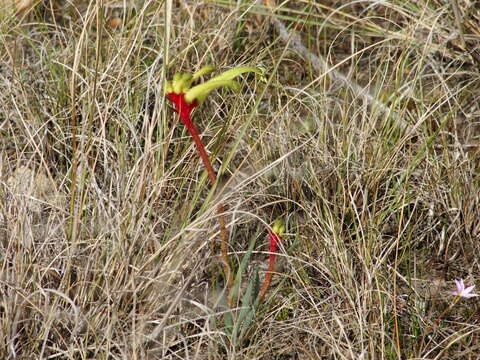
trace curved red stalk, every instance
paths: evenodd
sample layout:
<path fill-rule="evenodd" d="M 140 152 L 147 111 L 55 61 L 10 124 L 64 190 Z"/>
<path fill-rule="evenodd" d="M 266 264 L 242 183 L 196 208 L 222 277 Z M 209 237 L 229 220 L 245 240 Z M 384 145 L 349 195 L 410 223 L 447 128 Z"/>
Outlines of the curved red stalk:
<path fill-rule="evenodd" d="M 185 101 L 184 97 L 184 93 L 177 94 L 175 93 L 170 93 L 166 96 L 176 105 L 175 111 L 179 113 L 180 119 L 186 127 L 193 139 L 197 147 L 200 156 L 207 170 L 212 185 L 214 185 L 216 181 L 216 175 L 214 170 L 209 160 L 208 155 L 202 142 L 198 131 L 191 119 L 191 113 L 198 104 L 195 100 L 190 104 Z"/>

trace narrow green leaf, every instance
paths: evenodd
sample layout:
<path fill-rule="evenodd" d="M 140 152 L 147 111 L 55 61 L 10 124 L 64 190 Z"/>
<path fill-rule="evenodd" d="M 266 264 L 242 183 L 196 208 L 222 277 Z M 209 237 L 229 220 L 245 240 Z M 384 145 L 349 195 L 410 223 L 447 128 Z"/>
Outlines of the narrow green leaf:
<path fill-rule="evenodd" d="M 255 299 L 243 323 L 239 338 L 241 340 L 244 336 L 250 327 L 251 324 L 255 316 L 257 307 L 258 305 L 258 296 L 260 289 L 260 280 L 258 271 L 258 267 L 255 272 L 255 277 L 253 283 L 254 283 L 253 292 L 253 299 Z"/>
<path fill-rule="evenodd" d="M 232 340 L 236 345 L 238 338 L 237 334 L 242 331 L 242 324 L 244 320 L 248 315 L 251 310 L 251 306 L 250 305 L 252 301 L 253 295 L 254 285 L 254 281 L 251 281 L 248 286 L 246 291 L 242 299 L 242 307 L 239 314 L 236 322 L 233 329 L 232 336 Z"/>
<path fill-rule="evenodd" d="M 243 274 L 245 271 L 256 244 L 256 237 L 254 236 L 250 242 L 249 246 L 240 264 L 235 278 L 234 285 L 232 289 L 232 293 L 231 295 L 233 300 L 235 301 L 238 295 L 239 290 Z"/>
<path fill-rule="evenodd" d="M 233 334 L 233 326 L 234 326 L 232 313 L 230 312 L 226 312 L 224 315 L 224 319 L 225 331 L 227 334 L 232 336 Z"/>

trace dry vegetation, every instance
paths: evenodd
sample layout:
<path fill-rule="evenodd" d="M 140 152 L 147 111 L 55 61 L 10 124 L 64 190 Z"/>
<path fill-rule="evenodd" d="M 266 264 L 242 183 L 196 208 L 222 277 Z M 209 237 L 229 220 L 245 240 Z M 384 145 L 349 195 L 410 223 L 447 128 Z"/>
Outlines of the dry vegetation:
<path fill-rule="evenodd" d="M 461 300 L 437 322 L 437 317 L 452 303 L 453 280 L 463 278 L 468 285 L 480 281 L 480 11 L 476 2 L 468 0 L 314 1 L 147 0 L 109 1 L 0 1 L 0 28 L 0 359 L 478 359 L 480 352 L 480 310 L 478 298 Z M 222 69 L 243 65 L 260 66 L 266 70 L 267 83 L 252 75 L 242 76 L 242 92 L 218 91 L 195 113 L 195 120 L 222 179 L 217 190 L 212 192 L 189 136 L 164 99 L 163 82 L 177 71 L 191 72 L 208 63 Z M 250 323 L 242 320 L 242 302 L 230 311 L 222 299 L 222 273 L 218 273 L 217 254 L 210 254 L 209 240 L 217 237 L 216 205 L 220 202 L 226 203 L 233 265 L 242 276 L 242 294 L 248 293 L 258 268 L 261 279 L 267 258 L 266 232 L 271 221 L 280 215 L 288 222 L 275 283 Z M 238 270 L 250 244 L 256 249 L 243 270 Z"/>

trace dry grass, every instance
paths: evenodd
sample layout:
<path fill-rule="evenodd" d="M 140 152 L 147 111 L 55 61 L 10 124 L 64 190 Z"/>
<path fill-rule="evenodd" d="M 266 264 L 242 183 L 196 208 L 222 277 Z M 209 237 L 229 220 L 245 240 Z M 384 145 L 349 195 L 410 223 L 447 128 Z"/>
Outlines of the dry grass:
<path fill-rule="evenodd" d="M 465 298 L 435 325 L 436 318 L 452 301 L 453 280 L 463 278 L 469 284 L 479 283 L 480 195 L 480 32 L 478 11 L 471 1 L 392 1 L 386 2 L 302 1 L 102 1 L 92 2 L 34 1 L 18 11 L 18 2 L 2 0 L 0 13 L 0 359 L 477 359 L 480 352 L 479 300 Z M 222 69 L 240 65 L 262 66 L 267 72 L 267 84 L 252 76 L 243 76 L 243 90 L 236 95 L 224 89 L 209 98 L 194 116 L 215 165 L 222 173 L 222 186 L 212 193 L 187 131 L 179 124 L 163 96 L 163 81 L 176 71 L 193 72 L 206 63 Z M 209 240 L 217 237 L 216 204 L 226 203 L 231 235 L 231 254 L 236 269 L 245 258 L 241 290 L 244 295 L 266 263 L 266 233 L 272 220 L 281 215 L 288 223 L 275 284 L 248 325 L 240 306 L 232 311 L 224 306 L 222 274 L 218 274 L 218 255 L 209 253 Z"/>

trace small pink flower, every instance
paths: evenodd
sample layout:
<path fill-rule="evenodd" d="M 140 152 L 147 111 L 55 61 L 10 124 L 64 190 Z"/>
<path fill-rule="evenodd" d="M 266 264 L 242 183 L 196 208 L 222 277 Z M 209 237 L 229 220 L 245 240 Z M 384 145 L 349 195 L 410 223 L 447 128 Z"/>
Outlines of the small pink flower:
<path fill-rule="evenodd" d="M 452 294 L 452 295 L 465 298 L 469 298 L 478 296 L 478 294 L 472 293 L 473 288 L 474 290 L 475 285 L 472 285 L 466 288 L 462 279 L 458 280 L 455 280 L 457 290 L 450 293 Z"/>

